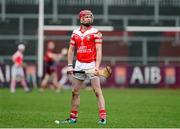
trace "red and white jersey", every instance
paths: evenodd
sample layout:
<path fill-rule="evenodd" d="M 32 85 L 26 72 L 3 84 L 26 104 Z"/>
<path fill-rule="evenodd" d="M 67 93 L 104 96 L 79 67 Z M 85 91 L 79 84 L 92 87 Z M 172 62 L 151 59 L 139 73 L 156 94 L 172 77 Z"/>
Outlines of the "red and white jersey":
<path fill-rule="evenodd" d="M 24 63 L 23 62 L 24 57 L 22 52 L 18 51 L 17 51 L 13 54 L 12 59 L 13 61 L 16 66 L 20 66 Z"/>
<path fill-rule="evenodd" d="M 47 50 L 45 54 L 44 59 L 46 63 L 50 62 L 54 62 L 54 59 L 48 55 L 53 54 L 55 53 L 51 50 Z"/>
<path fill-rule="evenodd" d="M 81 27 L 78 27 L 80 28 L 74 30 L 71 37 L 70 44 L 71 45 L 75 46 L 77 49 L 77 60 L 81 62 L 88 63 L 92 62 L 96 60 L 96 44 L 102 44 L 102 35 L 98 30 L 91 26 L 84 32 L 81 31 Z"/>

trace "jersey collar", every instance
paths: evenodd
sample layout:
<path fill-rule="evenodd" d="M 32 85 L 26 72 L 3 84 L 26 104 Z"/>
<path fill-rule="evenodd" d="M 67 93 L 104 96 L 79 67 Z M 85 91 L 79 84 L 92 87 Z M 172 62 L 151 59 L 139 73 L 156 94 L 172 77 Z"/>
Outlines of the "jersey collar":
<path fill-rule="evenodd" d="M 93 26 L 92 25 L 88 27 L 86 31 L 83 32 L 82 31 L 82 27 L 81 25 L 79 31 L 81 31 L 81 33 L 85 33 L 88 29 L 89 31 Z"/>

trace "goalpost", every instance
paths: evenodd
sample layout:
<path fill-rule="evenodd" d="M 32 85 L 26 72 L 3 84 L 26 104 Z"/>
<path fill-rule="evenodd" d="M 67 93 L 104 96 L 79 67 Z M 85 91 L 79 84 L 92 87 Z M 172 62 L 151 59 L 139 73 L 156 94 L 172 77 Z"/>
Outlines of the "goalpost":
<path fill-rule="evenodd" d="M 44 33 L 43 29 L 44 23 L 44 0 L 39 0 L 39 10 L 38 25 L 38 76 L 40 79 L 43 75 L 43 60 L 44 44 Z"/>
<path fill-rule="evenodd" d="M 38 63 L 37 61 L 38 67 L 38 76 L 40 79 L 43 75 L 43 65 L 44 65 L 43 61 L 44 45 L 44 31 L 71 31 L 79 27 L 80 26 L 68 26 L 58 25 L 60 26 L 54 25 L 55 26 L 51 25 L 45 25 L 44 22 L 44 0 L 39 0 L 39 9 L 38 26 Z M 103 31 L 112 31 L 115 29 L 111 26 L 95 26 L 98 30 Z"/>

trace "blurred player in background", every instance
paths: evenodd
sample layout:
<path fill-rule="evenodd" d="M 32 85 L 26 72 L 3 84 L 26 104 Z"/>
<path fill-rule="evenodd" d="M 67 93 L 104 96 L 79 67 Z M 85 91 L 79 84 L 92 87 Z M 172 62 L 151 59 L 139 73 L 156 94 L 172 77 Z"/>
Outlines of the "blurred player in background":
<path fill-rule="evenodd" d="M 78 112 L 78 108 L 80 104 L 80 90 L 84 80 L 87 78 L 89 78 L 91 82 L 91 84 L 97 98 L 99 110 L 99 124 L 106 124 L 106 117 L 105 102 L 101 88 L 100 84 L 100 80 L 98 76 L 95 76 L 99 74 L 98 73 L 101 62 L 102 54 L 102 34 L 96 29 L 92 26 L 93 22 L 93 15 L 91 11 L 89 10 L 84 10 L 80 12 L 79 16 L 81 25 L 78 29 L 74 30 L 72 35 L 71 37 L 69 49 L 68 54 L 68 70 L 67 70 L 69 74 L 73 74 L 73 71 L 78 71 L 91 69 L 95 69 L 95 74 L 89 74 L 75 73 L 74 76 L 72 86 L 72 99 L 70 117 L 64 121 L 60 121 L 56 120 L 55 123 L 67 123 L 72 124 L 77 122 Z M 73 60 L 75 49 L 76 48 L 77 50 L 77 56 L 76 54 L 77 60 L 75 66 L 75 68 L 73 68 Z"/>
<path fill-rule="evenodd" d="M 61 70 L 61 79 L 59 80 L 59 84 L 65 88 L 65 85 L 68 81 L 69 79 L 71 83 L 72 81 L 71 82 L 72 79 L 68 77 L 67 72 L 67 66 L 64 66 Z"/>
<path fill-rule="evenodd" d="M 52 85 L 54 89 L 58 92 L 60 92 L 62 88 L 62 87 L 58 82 L 58 76 L 56 68 L 56 62 L 57 62 L 61 59 L 66 55 L 67 55 L 67 49 L 65 48 L 62 49 L 60 54 L 58 54 L 54 52 L 55 46 L 54 42 L 50 41 L 47 46 L 47 51 L 46 51 L 44 59 L 45 63 L 45 75 L 43 80 L 42 81 L 40 91 L 44 91 L 44 89 L 48 87 L 48 83 L 51 82 L 52 82 Z"/>
<path fill-rule="evenodd" d="M 25 66 L 23 62 L 24 57 L 23 54 L 25 50 L 25 46 L 23 44 L 19 44 L 18 46 L 18 50 L 13 54 L 12 59 L 13 63 L 11 75 L 12 75 L 10 89 L 11 93 L 14 93 L 16 88 L 16 82 L 19 81 L 21 82 L 21 84 L 26 92 L 30 91 L 29 90 L 29 89 L 26 82 L 25 77 L 24 71 L 23 68 Z"/>

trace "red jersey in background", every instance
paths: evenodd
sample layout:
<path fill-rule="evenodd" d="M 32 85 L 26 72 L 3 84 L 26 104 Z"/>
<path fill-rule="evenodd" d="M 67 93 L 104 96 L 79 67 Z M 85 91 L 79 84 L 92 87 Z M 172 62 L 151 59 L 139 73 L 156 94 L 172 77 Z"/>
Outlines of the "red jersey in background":
<path fill-rule="evenodd" d="M 46 52 L 44 57 L 45 63 L 45 72 L 49 74 L 53 73 L 54 72 L 55 72 L 56 67 L 55 66 L 55 62 L 52 57 L 51 57 L 48 55 L 54 52 L 51 50 L 47 50 L 47 52 Z"/>
<path fill-rule="evenodd" d="M 18 51 L 14 53 L 12 57 L 12 59 L 15 65 L 17 66 L 21 66 L 23 63 L 24 56 L 23 55 L 20 51 Z"/>

